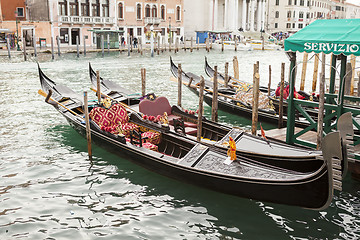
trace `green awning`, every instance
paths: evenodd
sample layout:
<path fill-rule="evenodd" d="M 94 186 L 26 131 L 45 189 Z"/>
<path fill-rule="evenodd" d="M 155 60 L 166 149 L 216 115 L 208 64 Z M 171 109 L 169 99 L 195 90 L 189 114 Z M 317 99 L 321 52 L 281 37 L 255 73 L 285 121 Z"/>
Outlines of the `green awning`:
<path fill-rule="evenodd" d="M 309 25 L 291 36 L 285 40 L 285 51 L 300 52 L 305 52 L 312 53 L 310 52 L 320 53 L 322 52 L 327 54 L 332 53 L 336 55 L 342 54 L 347 55 L 353 54 L 360 57 L 360 19 L 328 19 L 326 20 L 318 20 Z"/>

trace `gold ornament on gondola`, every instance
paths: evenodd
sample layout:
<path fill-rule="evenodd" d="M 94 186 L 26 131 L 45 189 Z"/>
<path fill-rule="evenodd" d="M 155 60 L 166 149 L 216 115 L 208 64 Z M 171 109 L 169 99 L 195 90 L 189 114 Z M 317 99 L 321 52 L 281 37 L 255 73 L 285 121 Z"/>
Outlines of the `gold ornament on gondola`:
<path fill-rule="evenodd" d="M 105 108 L 109 109 L 111 106 L 111 99 L 109 98 L 104 98 L 106 99 L 102 99 L 101 103 Z"/>

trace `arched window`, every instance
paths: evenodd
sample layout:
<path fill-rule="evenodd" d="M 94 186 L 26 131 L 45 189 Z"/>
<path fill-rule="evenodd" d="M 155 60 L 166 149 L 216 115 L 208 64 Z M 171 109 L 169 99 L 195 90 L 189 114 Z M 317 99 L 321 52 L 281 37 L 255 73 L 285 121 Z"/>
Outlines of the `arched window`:
<path fill-rule="evenodd" d="M 150 6 L 147 4 L 145 8 L 145 17 L 150 17 Z"/>
<path fill-rule="evenodd" d="M 123 3 L 119 3 L 118 7 L 119 6 L 118 10 L 119 8 L 119 12 L 118 17 L 121 19 L 123 19 L 124 16 L 123 11 Z"/>
<path fill-rule="evenodd" d="M 304 13 L 303 12 L 299 12 L 299 18 L 303 18 L 304 17 Z"/>
<path fill-rule="evenodd" d="M 291 11 L 288 11 L 287 14 L 287 18 L 291 18 Z"/>
<path fill-rule="evenodd" d="M 275 18 L 279 18 L 279 11 L 276 11 L 275 14 Z"/>
<path fill-rule="evenodd" d="M 152 10 L 152 17 L 157 17 L 157 9 L 156 5 L 153 5 Z"/>
<path fill-rule="evenodd" d="M 179 21 L 181 20 L 181 11 L 180 6 L 177 6 L 176 9 L 176 20 Z"/>
<path fill-rule="evenodd" d="M 288 0 L 288 5 L 291 5 L 292 4 L 292 0 Z"/>
<path fill-rule="evenodd" d="M 165 7 L 163 4 L 161 7 L 161 19 L 164 20 L 165 20 L 166 16 L 165 15 Z"/>
<path fill-rule="evenodd" d="M 141 5 L 139 2 L 137 5 L 137 19 L 141 19 L 142 18 L 141 15 L 142 17 L 141 10 L 142 12 Z"/>

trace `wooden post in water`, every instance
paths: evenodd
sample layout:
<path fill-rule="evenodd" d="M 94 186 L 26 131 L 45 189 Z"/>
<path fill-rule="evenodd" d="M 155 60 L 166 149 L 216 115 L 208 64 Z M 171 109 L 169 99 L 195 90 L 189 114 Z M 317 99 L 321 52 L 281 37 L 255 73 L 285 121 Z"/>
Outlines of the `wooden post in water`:
<path fill-rule="evenodd" d="M 33 42 L 34 52 L 34 56 L 37 57 L 37 53 L 36 42 L 36 37 L 34 33 L 33 38 Z"/>
<path fill-rule="evenodd" d="M 212 45 L 213 41 L 210 39 L 209 38 L 210 44 L 210 49 L 212 49 Z"/>
<path fill-rule="evenodd" d="M 256 135 L 257 130 L 258 118 L 258 109 L 259 91 L 259 83 L 260 79 L 259 70 L 259 61 L 257 61 L 257 62 L 254 66 L 253 86 L 253 101 L 252 108 L 252 135 Z"/>
<path fill-rule="evenodd" d="M 89 119 L 88 104 L 88 100 L 87 91 L 84 91 L 84 106 L 85 118 L 86 128 L 86 132 L 88 147 L 88 155 L 90 160 L 92 160 L 92 155 L 91 138 L 91 132 Z"/>
<path fill-rule="evenodd" d="M 356 57 L 355 55 L 351 55 L 350 61 L 351 63 L 352 71 L 351 86 L 350 91 L 350 95 L 354 95 L 354 85 L 355 73 Z"/>
<path fill-rule="evenodd" d="M 352 64 L 350 63 L 346 63 L 346 70 L 347 74 L 345 76 L 344 82 L 345 80 L 344 87 L 344 95 L 350 95 L 351 87 L 352 71 L 351 72 L 352 66 Z"/>
<path fill-rule="evenodd" d="M 128 56 L 130 56 L 130 48 L 131 44 L 130 41 L 130 37 L 129 35 L 127 39 L 128 41 L 127 40 L 128 48 Z"/>
<path fill-rule="evenodd" d="M 208 37 L 205 41 L 206 47 L 206 51 L 209 52 L 209 41 Z"/>
<path fill-rule="evenodd" d="M 197 133 L 197 141 L 199 142 L 201 141 L 202 131 L 202 127 L 203 109 L 203 100 L 204 92 L 205 82 L 203 76 L 201 76 L 200 84 L 199 97 L 199 101 L 198 116 Z"/>
<path fill-rule="evenodd" d="M 171 40 L 171 36 L 169 39 L 169 52 L 171 52 L 171 43 L 172 45 Z"/>
<path fill-rule="evenodd" d="M 325 72 L 322 72 L 321 74 L 319 90 L 319 107 L 318 114 L 317 137 L 317 150 L 320 150 L 322 146 L 320 145 L 322 144 L 323 132 L 324 113 L 324 104 L 325 86 Z"/>
<path fill-rule="evenodd" d="M 62 55 L 61 54 L 60 47 L 60 38 L 61 37 L 57 36 L 57 42 L 58 52 L 58 56 Z M 41 43 L 40 44 L 41 46 Z"/>
<path fill-rule="evenodd" d="M 221 42 L 221 50 L 223 53 L 224 49 L 224 39 L 222 37 Z"/>
<path fill-rule="evenodd" d="M 105 35 L 101 34 L 101 45 L 102 53 L 102 57 L 104 57 L 104 36 Z"/>
<path fill-rule="evenodd" d="M 181 64 L 178 64 L 178 104 L 176 104 L 180 107 L 181 107 L 182 89 L 182 73 Z"/>
<path fill-rule="evenodd" d="M 139 40 L 140 46 L 140 54 L 143 55 L 143 48 L 142 43 L 142 39 L 140 36 Z"/>
<path fill-rule="evenodd" d="M 193 52 L 193 37 L 191 37 L 191 45 L 190 52 Z"/>
<path fill-rule="evenodd" d="M 27 61 L 27 56 L 26 45 L 25 38 L 22 39 L 23 43 L 23 47 L 24 61 Z"/>
<path fill-rule="evenodd" d="M 160 49 L 161 39 L 160 34 L 157 39 L 158 39 L 157 42 L 157 55 L 159 55 Z"/>
<path fill-rule="evenodd" d="M 142 90 L 142 96 L 145 96 L 146 92 L 146 70 L 145 68 L 141 68 L 141 76 L 142 88 L 141 92 Z"/>
<path fill-rule="evenodd" d="M 179 44 L 177 39 L 176 37 L 175 43 L 175 47 L 174 52 L 177 53 L 178 52 Z"/>
<path fill-rule="evenodd" d="M 9 38 L 6 38 L 7 44 L 8 56 L 10 60 L 11 57 L 10 47 Z"/>
<path fill-rule="evenodd" d="M 212 107 L 212 112 L 211 116 L 212 121 L 217 122 L 218 120 L 218 85 L 217 74 L 218 76 L 217 66 L 214 66 L 214 70 L 213 85 L 213 90 Z"/>
<path fill-rule="evenodd" d="M 271 65 L 269 65 L 269 76 L 268 91 L 268 96 L 270 96 L 271 90 L 271 86 L 272 76 L 272 72 Z"/>
<path fill-rule="evenodd" d="M 54 40 L 52 36 L 51 38 L 51 46 L 52 60 L 54 60 Z"/>
<path fill-rule="evenodd" d="M 79 36 L 76 36 L 76 40 L 77 52 L 77 56 L 79 59 Z"/>
<path fill-rule="evenodd" d="M 312 86 L 312 92 L 315 92 L 316 91 L 316 87 L 318 75 L 318 70 L 319 58 L 319 54 L 315 54 L 314 65 L 313 81 Z"/>
<path fill-rule="evenodd" d="M 107 35 L 107 48 L 109 54 L 110 52 L 110 37 L 108 33 Z"/>
<path fill-rule="evenodd" d="M 229 63 L 227 61 L 225 64 L 225 88 L 228 88 L 229 79 L 228 70 Z M 215 74 L 214 77 L 215 79 Z M 217 71 L 216 72 L 217 74 Z"/>
<path fill-rule="evenodd" d="M 184 35 L 184 51 L 186 51 L 186 37 Z"/>
<path fill-rule="evenodd" d="M 188 85 L 190 88 L 193 81 L 193 77 L 190 77 Z"/>
<path fill-rule="evenodd" d="M 280 91 L 279 108 L 279 116 L 278 127 L 279 129 L 283 127 L 283 113 L 284 109 L 283 108 L 283 94 L 284 90 L 285 72 L 285 63 L 282 63 L 281 66 L 281 76 Z"/>
<path fill-rule="evenodd" d="M 301 77 L 300 90 L 303 91 L 304 91 L 305 80 L 306 76 L 307 63 L 308 57 L 308 53 L 306 52 L 304 52 L 303 59 L 302 72 Z"/>
<path fill-rule="evenodd" d="M 235 35 L 234 40 L 234 48 L 236 52 L 237 50 L 237 38 Z"/>
<path fill-rule="evenodd" d="M 199 50 L 199 40 L 200 40 L 198 36 L 197 41 L 197 50 Z"/>
<path fill-rule="evenodd" d="M 86 56 L 86 37 L 88 37 L 84 35 L 83 39 L 84 49 L 84 56 Z"/>
<path fill-rule="evenodd" d="M 234 78 L 238 80 L 239 80 L 240 76 L 239 78 L 239 67 L 238 60 L 236 56 L 233 57 L 233 62 Z"/>
<path fill-rule="evenodd" d="M 97 94 L 96 94 L 98 98 L 98 102 L 100 105 L 101 101 L 101 89 L 100 80 L 99 71 L 96 71 L 97 83 Z"/>
<path fill-rule="evenodd" d="M 129 40 L 130 52 L 134 51 L 133 50 L 133 36 L 129 36 Z"/>

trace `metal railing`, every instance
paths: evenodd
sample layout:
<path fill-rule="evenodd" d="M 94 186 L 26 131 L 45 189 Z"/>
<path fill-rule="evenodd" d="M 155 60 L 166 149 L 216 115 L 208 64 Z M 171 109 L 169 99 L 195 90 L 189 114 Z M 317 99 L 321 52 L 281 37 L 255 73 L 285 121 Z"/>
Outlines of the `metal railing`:
<path fill-rule="evenodd" d="M 90 16 L 60 16 L 59 18 L 59 22 L 61 23 L 65 23 L 84 24 L 113 24 L 114 22 L 114 18 L 110 17 L 106 17 Z"/>

